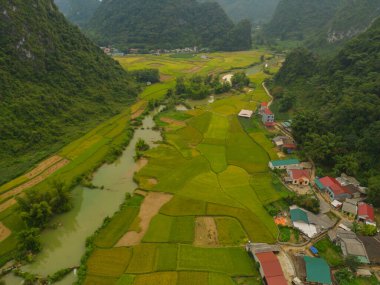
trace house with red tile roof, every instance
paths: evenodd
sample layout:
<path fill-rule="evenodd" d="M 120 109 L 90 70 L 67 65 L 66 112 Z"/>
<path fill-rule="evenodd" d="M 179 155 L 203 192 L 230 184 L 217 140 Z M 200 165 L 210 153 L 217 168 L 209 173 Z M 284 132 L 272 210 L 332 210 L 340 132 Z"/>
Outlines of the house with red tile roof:
<path fill-rule="evenodd" d="M 275 117 L 271 110 L 268 108 L 267 108 L 263 111 L 262 116 L 262 121 L 265 126 L 270 127 L 275 125 Z"/>
<path fill-rule="evenodd" d="M 364 203 L 365 202 L 360 202 L 358 205 L 357 215 L 357 219 L 360 221 L 372 223 L 375 223 L 375 220 L 374 209 L 372 205 Z"/>
<path fill-rule="evenodd" d="M 339 201 L 343 201 L 348 198 L 352 198 L 352 195 L 348 189 L 340 184 L 336 179 L 328 176 L 325 177 L 317 179 L 319 183 L 315 182 L 321 190 L 326 191 L 329 195 L 331 199 L 331 201 L 337 200 Z"/>
<path fill-rule="evenodd" d="M 264 112 L 267 108 L 268 110 L 268 102 L 262 102 L 260 105 L 259 114 L 263 115 Z"/>
<path fill-rule="evenodd" d="M 265 284 L 270 285 L 286 285 L 288 284 L 284 275 L 282 268 L 278 259 L 276 255 L 272 252 L 264 252 L 260 253 L 256 253 L 254 256 L 255 260 L 260 264 L 260 268 L 259 270 Z"/>
<path fill-rule="evenodd" d="M 288 176 L 288 181 L 292 183 L 294 185 L 307 186 L 310 184 L 311 174 L 310 176 L 310 171 L 305 169 L 289 169 L 287 170 Z"/>

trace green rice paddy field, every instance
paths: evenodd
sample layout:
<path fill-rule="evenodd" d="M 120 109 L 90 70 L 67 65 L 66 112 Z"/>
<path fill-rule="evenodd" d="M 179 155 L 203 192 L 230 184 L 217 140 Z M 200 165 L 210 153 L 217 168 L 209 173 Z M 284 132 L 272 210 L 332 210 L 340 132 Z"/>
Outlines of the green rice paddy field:
<path fill-rule="evenodd" d="M 257 117 L 245 120 L 238 119 L 237 114 L 242 108 L 255 110 L 260 102 L 268 99 L 260 86 L 265 77 L 262 73 L 251 77 L 257 84 L 258 88 L 245 94 L 232 94 L 216 100 L 213 104 L 201 106 L 194 110 L 183 112 L 170 110 L 160 114 L 157 118 L 171 119 L 176 122 L 181 121 L 180 125 L 172 126 L 166 119 L 164 124 L 165 142 L 147 152 L 148 164 L 135 175 L 140 190 L 151 192 L 162 192 L 172 194 L 172 199 L 161 207 L 158 214 L 152 219 L 141 241 L 136 245 L 124 247 L 114 247 L 122 233 L 126 233 L 128 226 L 136 227 L 140 221 L 136 209 L 136 205 L 129 206 L 118 213 L 96 238 L 96 249 L 88 260 L 86 284 L 122 284 L 207 285 L 261 284 L 259 274 L 252 260 L 245 251 L 243 245 L 248 241 L 274 243 L 279 232 L 272 218 L 263 207 L 288 195 L 287 191 L 267 167 L 269 160 L 278 158 L 268 137 L 268 131 L 262 128 Z M 193 70 L 197 67 L 199 72 L 221 71 L 231 67 L 249 65 L 260 57 L 260 52 L 211 55 L 207 65 L 199 57 L 189 58 L 180 58 L 145 56 L 136 56 L 118 59 L 123 64 L 132 68 L 157 67 L 167 76 L 172 77 Z M 206 235 L 215 230 L 217 237 L 212 243 L 204 244 L 198 239 L 202 229 L 199 222 L 206 217 L 214 223 L 206 227 Z M 157 87 L 152 85 L 151 90 L 157 90 L 172 80 L 168 79 Z"/>

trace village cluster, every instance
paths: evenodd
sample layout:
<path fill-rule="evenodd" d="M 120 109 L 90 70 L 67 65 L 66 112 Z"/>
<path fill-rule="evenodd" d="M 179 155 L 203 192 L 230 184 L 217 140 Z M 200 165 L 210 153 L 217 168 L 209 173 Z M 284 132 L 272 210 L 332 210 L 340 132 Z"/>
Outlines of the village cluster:
<path fill-rule="evenodd" d="M 363 267 L 357 270 L 356 275 L 368 277 L 372 275 L 368 265 L 380 263 L 380 240 L 375 236 L 368 236 L 356 233 L 355 227 L 362 226 L 368 226 L 377 231 L 374 207 L 364 202 L 366 198 L 366 188 L 361 186 L 359 181 L 355 178 L 342 173 L 340 177 L 315 177 L 312 163 L 302 162 L 295 158 L 270 161 L 268 167 L 280 175 L 284 184 L 291 190 L 299 194 L 309 193 L 312 199 L 318 199 L 320 203 L 320 213 L 316 214 L 295 205 L 289 207 L 289 211 L 283 212 L 274 217 L 275 223 L 279 226 L 289 227 L 300 233 L 301 237 L 298 243 L 284 242 L 278 241 L 277 245 L 272 245 L 260 243 L 248 243 L 246 249 L 260 266 L 260 273 L 266 285 L 285 285 L 290 278 L 293 284 L 333 284 L 334 277 L 333 272 L 326 260 L 320 257 L 317 249 L 314 244 L 327 237 L 332 243 L 341 248 L 341 252 L 345 258 L 354 256 Z M 291 121 L 276 123 L 274 115 L 269 108 L 268 103 L 263 102 L 260 106 L 258 113 L 261 117 L 262 123 L 268 128 L 277 127 L 284 135 L 274 137 L 272 141 L 275 147 L 284 155 L 291 154 L 297 149 L 297 145 L 291 136 Z M 255 112 L 248 110 L 241 110 L 238 116 L 244 118 L 251 118 Z M 293 274 L 286 269 L 290 265 L 282 261 L 285 254 L 289 262 L 290 260 Z"/>
<path fill-rule="evenodd" d="M 201 52 L 209 52 L 209 49 L 206 48 L 190 47 L 171 49 L 163 49 L 145 50 L 137 48 L 129 48 L 127 51 L 123 52 L 116 48 L 112 47 L 100 47 L 103 52 L 108 55 L 111 56 L 123 56 L 127 54 L 147 54 L 156 55 L 158 56 L 162 54 L 195 54 Z M 207 58 L 207 55 L 202 57 Z"/>

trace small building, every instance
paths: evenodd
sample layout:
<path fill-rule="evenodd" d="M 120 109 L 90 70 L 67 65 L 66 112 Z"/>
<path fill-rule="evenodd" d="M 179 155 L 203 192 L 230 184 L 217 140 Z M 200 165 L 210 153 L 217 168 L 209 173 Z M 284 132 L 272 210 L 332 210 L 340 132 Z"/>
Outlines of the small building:
<path fill-rule="evenodd" d="M 311 238 L 316 235 L 317 235 L 318 231 L 316 226 L 314 224 L 310 224 L 309 219 L 307 213 L 303 210 L 297 207 L 291 207 L 290 212 L 291 219 L 293 226 L 293 227 L 298 229 L 303 233 L 310 238 Z"/>
<path fill-rule="evenodd" d="M 316 179 L 315 182 L 317 186 L 321 191 L 325 191 L 329 195 L 331 200 L 333 201 L 334 200 L 343 201 L 348 198 L 352 197 L 351 193 L 343 186 L 341 186 L 339 182 L 334 178 L 327 176 L 325 177 Z"/>
<path fill-rule="evenodd" d="M 290 139 L 286 136 L 276 136 L 278 137 L 274 137 L 272 140 L 272 141 L 276 146 L 277 147 L 282 147 L 284 145 L 284 141 L 287 141 L 285 140 Z"/>
<path fill-rule="evenodd" d="M 341 247 L 342 252 L 345 257 L 350 256 L 356 256 L 359 261 L 360 262 L 364 264 L 369 264 L 369 258 L 368 256 L 364 245 L 354 232 L 350 231 L 348 231 L 338 228 L 336 232 L 336 238 L 334 242 Z"/>
<path fill-rule="evenodd" d="M 299 169 L 287 169 L 287 172 L 291 182 L 293 185 L 308 186 L 310 183 L 310 172 L 309 170 Z"/>
<path fill-rule="evenodd" d="M 332 284 L 332 281 L 330 268 L 325 260 L 321 258 L 310 257 L 308 256 L 304 256 L 303 258 L 305 262 L 306 272 L 306 277 L 305 284 L 309 284 L 328 285 Z"/>
<path fill-rule="evenodd" d="M 331 203 L 332 206 L 337 209 L 341 208 L 343 204 L 342 202 L 335 200 L 334 199 Z"/>
<path fill-rule="evenodd" d="M 265 284 L 270 285 L 286 285 L 288 284 L 285 277 L 281 266 L 279 260 L 278 260 L 276 255 L 272 252 L 262 252 L 264 253 L 259 253 L 255 254 L 255 259 L 260 265 L 259 271 L 261 276 L 264 281 Z"/>
<path fill-rule="evenodd" d="M 343 202 L 342 208 L 342 212 L 347 215 L 354 218 L 357 214 L 357 205 L 356 200 L 348 199 L 347 198 L 345 202 Z"/>
<path fill-rule="evenodd" d="M 374 224 L 375 222 L 375 220 L 374 209 L 372 205 L 364 203 L 365 202 L 361 202 L 358 204 L 357 219 L 360 221 L 367 223 Z"/>
<path fill-rule="evenodd" d="M 239 113 L 238 116 L 241 117 L 247 118 L 251 118 L 254 112 L 251 110 L 246 110 L 242 109 Z"/>
<path fill-rule="evenodd" d="M 369 258 L 369 260 L 371 263 L 372 264 L 380 264 L 380 253 L 379 238 L 378 234 L 377 236 L 361 236 L 359 235 L 358 237 L 362 242 L 364 245 Z"/>
<path fill-rule="evenodd" d="M 270 161 L 268 167 L 273 170 L 276 169 L 289 169 L 287 168 L 295 169 L 300 168 L 300 161 L 297 159 L 289 159 L 285 160 L 280 160 Z"/>
<path fill-rule="evenodd" d="M 259 114 L 262 115 L 263 115 L 266 109 L 268 109 L 268 103 L 266 102 L 262 102 L 260 105 Z"/>
<path fill-rule="evenodd" d="M 275 117 L 271 110 L 268 108 L 266 108 L 263 112 L 262 117 L 262 121 L 265 126 L 270 127 L 274 126 L 275 124 Z"/>

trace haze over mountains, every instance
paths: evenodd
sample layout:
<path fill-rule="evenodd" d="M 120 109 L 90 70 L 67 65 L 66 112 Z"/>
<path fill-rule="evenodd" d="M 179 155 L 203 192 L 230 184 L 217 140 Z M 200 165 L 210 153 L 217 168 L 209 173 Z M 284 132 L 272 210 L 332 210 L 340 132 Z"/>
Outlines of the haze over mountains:
<path fill-rule="evenodd" d="M 284 40 L 297 40 L 304 41 L 308 46 L 316 49 L 330 47 L 342 44 L 351 38 L 366 30 L 371 24 L 380 14 L 380 0 L 282 0 L 279 4 L 272 19 L 265 29 L 264 33 L 268 38 Z"/>
<path fill-rule="evenodd" d="M 106 55 L 80 32 L 78 28 L 69 23 L 57 9 L 52 0 L 0 1 L 0 4 L 0 72 L 0 176 L 0 184 L 26 170 L 37 161 L 108 117 L 114 114 L 135 97 L 136 93 L 135 85 L 120 65 Z"/>
<path fill-rule="evenodd" d="M 167 49 L 197 46 L 214 50 L 242 50 L 251 48 L 251 30 L 249 21 L 241 22 L 235 25 L 228 17 L 219 4 L 215 3 L 200 3 L 195 0 L 104 0 L 86 27 L 84 32 L 99 45 L 113 45 L 122 49 L 130 48 L 151 49 Z"/>
<path fill-rule="evenodd" d="M 250 20 L 253 24 L 259 24 L 266 23 L 270 21 L 280 0 L 203 0 L 199 2 L 218 2 L 223 8 L 226 12 L 230 18 L 236 22 L 246 19 Z"/>

